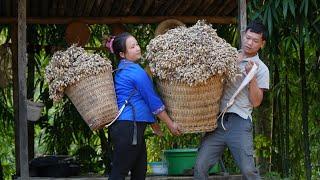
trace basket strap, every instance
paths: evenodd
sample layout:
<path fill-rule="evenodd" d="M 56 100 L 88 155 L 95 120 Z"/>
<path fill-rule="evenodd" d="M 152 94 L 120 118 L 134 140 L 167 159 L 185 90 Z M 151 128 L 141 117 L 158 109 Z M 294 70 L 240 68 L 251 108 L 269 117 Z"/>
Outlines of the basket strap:
<path fill-rule="evenodd" d="M 130 94 L 127 100 L 125 100 L 125 102 L 121 107 L 116 116 L 109 124 L 105 125 L 105 128 L 107 128 L 113 124 L 118 118 L 121 114 L 126 106 L 127 106 L 128 102 L 133 95 L 136 90 L 135 88 Z M 128 65 L 125 66 L 120 68 L 118 68 L 112 71 L 112 73 L 115 73 L 120 71 L 126 68 Z"/>
<path fill-rule="evenodd" d="M 257 69 L 258 68 L 256 64 L 255 63 L 239 87 L 230 99 L 227 104 L 227 105 L 221 112 L 217 118 L 218 120 L 220 116 L 221 118 L 221 124 L 224 130 L 226 130 L 225 125 L 224 127 L 223 120 L 224 116 L 227 111 L 228 108 L 232 106 L 236 97 L 239 93 L 252 79 L 256 73 Z M 252 122 L 252 119 L 251 120 Z"/>
<path fill-rule="evenodd" d="M 114 73 L 118 71 L 122 70 L 129 66 L 129 64 L 125 64 L 127 65 L 124 65 L 124 67 L 117 68 L 112 71 L 112 73 Z"/>
<path fill-rule="evenodd" d="M 109 124 L 105 125 L 106 129 L 107 128 L 113 124 L 118 118 L 121 114 L 126 106 L 129 104 L 129 101 L 134 94 L 137 90 L 135 89 L 133 90 L 132 90 L 127 100 L 125 100 L 125 102 L 121 107 L 116 116 Z"/>

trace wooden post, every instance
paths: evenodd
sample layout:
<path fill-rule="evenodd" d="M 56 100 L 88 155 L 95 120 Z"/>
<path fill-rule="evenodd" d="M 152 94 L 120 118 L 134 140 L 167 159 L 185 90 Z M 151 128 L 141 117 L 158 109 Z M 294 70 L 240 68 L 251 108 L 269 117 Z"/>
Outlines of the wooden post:
<path fill-rule="evenodd" d="M 15 139 L 15 157 L 16 175 L 20 177 L 20 153 L 19 134 L 19 99 L 18 94 L 19 96 L 18 81 L 18 44 L 18 39 L 17 34 L 18 36 L 17 24 L 13 23 L 11 27 L 11 36 L 12 44 L 11 48 L 12 52 L 12 64 L 13 84 L 13 101 L 14 111 Z"/>
<path fill-rule="evenodd" d="M 20 179 L 26 180 L 29 179 L 29 175 L 28 154 L 28 139 L 27 118 L 27 110 L 26 97 L 27 93 L 26 84 L 26 27 L 27 29 L 26 22 L 26 0 L 18 0 L 18 83 L 19 115 L 19 134 L 20 156 Z"/>
<path fill-rule="evenodd" d="M 239 3 L 238 5 L 239 11 L 238 9 L 239 17 L 239 22 L 240 38 L 241 38 L 240 41 L 240 49 L 241 47 L 242 41 L 247 24 L 247 10 L 246 12 L 247 5 L 246 0 L 239 0 L 238 3 Z"/>

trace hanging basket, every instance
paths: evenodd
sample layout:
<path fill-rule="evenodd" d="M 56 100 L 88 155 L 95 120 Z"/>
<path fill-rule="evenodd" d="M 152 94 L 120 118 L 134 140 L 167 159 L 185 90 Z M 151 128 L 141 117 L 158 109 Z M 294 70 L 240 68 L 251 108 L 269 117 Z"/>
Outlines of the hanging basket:
<path fill-rule="evenodd" d="M 169 30 L 175 28 L 179 26 L 184 26 L 186 25 L 182 22 L 178 20 L 174 19 L 167 19 L 169 20 L 165 20 L 160 23 L 157 27 L 155 31 L 155 36 L 161 35 L 168 31 Z"/>
<path fill-rule="evenodd" d="M 72 22 L 67 26 L 65 34 L 65 38 L 68 44 L 69 45 L 76 44 L 81 47 L 86 45 L 89 40 L 90 36 L 90 30 L 86 23 L 78 22 Z"/>
<path fill-rule="evenodd" d="M 115 118 L 118 111 L 118 108 L 116 103 L 116 99 L 113 81 L 112 72 L 108 71 L 102 73 L 95 76 L 94 75 L 82 80 L 75 84 L 67 88 L 65 92 L 83 118 L 90 128 L 92 130 L 96 130 L 100 129 L 104 127 L 111 122 Z"/>
<path fill-rule="evenodd" d="M 220 76 L 214 76 L 205 83 L 194 86 L 190 86 L 186 84 L 175 82 L 171 82 L 163 80 L 157 81 L 157 85 L 159 89 L 160 94 L 163 99 L 168 113 L 171 118 L 180 126 L 183 133 L 192 133 L 213 131 L 217 127 L 216 120 L 217 115 L 219 111 L 220 98 L 222 94 L 223 88 L 223 84 Z"/>
<path fill-rule="evenodd" d="M 44 104 L 39 102 L 34 102 L 30 100 L 27 100 L 27 120 L 32 121 L 38 121 L 40 119 L 42 110 L 44 106 Z"/>

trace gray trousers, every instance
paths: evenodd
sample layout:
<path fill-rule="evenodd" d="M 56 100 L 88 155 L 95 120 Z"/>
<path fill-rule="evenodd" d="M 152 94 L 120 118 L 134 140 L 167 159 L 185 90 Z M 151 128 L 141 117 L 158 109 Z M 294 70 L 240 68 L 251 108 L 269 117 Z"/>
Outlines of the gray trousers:
<path fill-rule="evenodd" d="M 258 171 L 255 166 L 253 155 L 253 138 L 252 131 L 253 127 L 252 123 L 250 119 L 244 119 L 234 113 L 226 113 L 224 117 L 224 125 L 226 129 L 225 131 L 222 127 L 220 118 L 218 121 L 218 125 L 217 129 L 212 132 L 206 133 L 199 148 L 197 157 L 194 169 L 194 180 L 204 180 L 208 179 L 208 171 L 211 166 L 217 163 L 223 152 L 226 147 L 229 148 L 236 163 L 244 177 L 249 180 L 256 180 L 261 179 Z"/>

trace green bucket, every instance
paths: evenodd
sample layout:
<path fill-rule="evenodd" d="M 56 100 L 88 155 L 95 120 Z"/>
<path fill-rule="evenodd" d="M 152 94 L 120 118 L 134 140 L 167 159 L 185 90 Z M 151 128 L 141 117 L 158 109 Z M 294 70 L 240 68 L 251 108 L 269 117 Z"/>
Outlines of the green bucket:
<path fill-rule="evenodd" d="M 164 150 L 164 156 L 167 163 L 168 169 L 168 174 L 171 175 L 193 175 L 193 169 L 195 162 L 197 154 L 197 149 L 173 149 L 169 150 Z M 220 166 L 216 163 L 209 171 L 210 174 L 216 173 L 220 172 Z"/>

